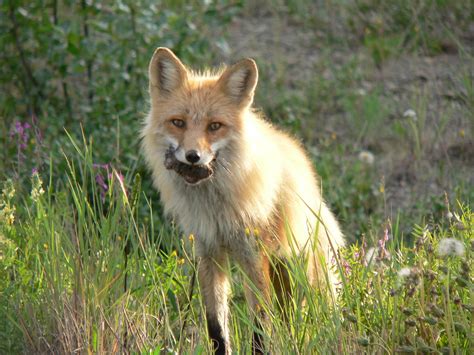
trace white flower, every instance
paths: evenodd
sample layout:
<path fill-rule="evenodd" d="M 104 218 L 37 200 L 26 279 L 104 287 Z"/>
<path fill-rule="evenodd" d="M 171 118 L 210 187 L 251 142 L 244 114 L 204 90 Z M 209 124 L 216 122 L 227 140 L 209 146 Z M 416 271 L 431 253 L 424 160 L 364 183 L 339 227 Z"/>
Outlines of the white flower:
<path fill-rule="evenodd" d="M 405 268 L 400 269 L 398 273 L 398 276 L 401 278 L 405 278 L 411 275 L 412 273 L 412 269 L 408 267 L 403 267 Z"/>
<path fill-rule="evenodd" d="M 373 165 L 374 161 L 374 154 L 369 151 L 361 151 L 358 156 L 358 159 L 362 162 L 368 165 Z"/>
<path fill-rule="evenodd" d="M 36 171 L 32 176 L 32 184 L 31 197 L 33 201 L 37 202 L 40 196 L 44 194 L 45 192 L 42 186 L 43 183 L 38 173 Z"/>
<path fill-rule="evenodd" d="M 454 238 L 444 238 L 439 242 L 438 249 L 438 254 L 443 257 L 446 256 L 463 256 L 465 252 L 465 248 L 463 243 L 460 241 Z"/>
<path fill-rule="evenodd" d="M 415 121 L 417 120 L 417 116 L 416 112 L 412 109 L 410 109 L 406 110 L 403 114 L 403 117 L 408 118 L 409 118 Z"/>

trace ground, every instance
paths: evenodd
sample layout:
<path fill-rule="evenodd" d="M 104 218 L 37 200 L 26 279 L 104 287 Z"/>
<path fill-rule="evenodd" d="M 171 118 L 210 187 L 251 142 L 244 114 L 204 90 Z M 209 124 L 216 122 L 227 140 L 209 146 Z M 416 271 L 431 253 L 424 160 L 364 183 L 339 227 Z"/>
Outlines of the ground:
<path fill-rule="evenodd" d="M 472 95 L 466 82 L 473 74 L 472 57 L 474 25 L 464 34 L 459 45 L 447 39 L 438 53 L 432 54 L 402 51 L 395 53 L 376 66 L 370 48 L 355 39 L 349 28 L 323 29 L 306 21 L 297 21 L 294 16 L 263 8 L 234 18 L 228 32 L 228 47 L 224 53 L 225 60 L 231 62 L 242 57 L 254 57 L 261 68 L 260 86 L 275 88 L 286 93 L 266 93 L 256 99 L 256 106 L 262 106 L 269 119 L 278 122 L 286 119 L 284 110 L 274 113 L 273 106 L 278 106 L 278 99 L 285 101 L 286 96 L 297 96 L 299 102 L 316 108 L 305 114 L 310 118 L 315 116 L 316 123 L 302 122 L 303 129 L 298 132 L 308 147 L 315 146 L 317 150 L 332 148 L 320 148 L 324 135 L 332 134 L 351 154 L 343 159 L 356 159 L 358 151 L 366 150 L 374 154 L 374 178 L 385 185 L 385 211 L 392 217 L 400 210 L 415 210 L 419 201 L 425 201 L 431 196 L 442 196 L 445 191 L 455 196 L 454 189 L 460 182 L 472 187 L 474 182 L 473 106 Z M 364 119 L 354 127 L 349 121 L 354 118 L 346 112 L 356 106 L 354 115 L 364 115 L 365 111 L 357 111 L 357 105 L 364 105 L 364 98 L 371 97 L 376 101 L 371 109 L 371 98 L 367 101 L 369 114 L 377 117 Z M 418 114 L 412 125 L 404 113 L 411 109 Z M 324 31 L 333 31 L 340 40 L 331 42 Z M 314 95 L 314 90 L 334 91 Z M 317 87 L 320 79 L 329 85 Z M 326 102 L 311 102 L 315 97 Z M 352 100 L 349 106 L 343 104 L 346 99 Z M 348 71 L 347 75 L 341 76 L 339 71 Z"/>

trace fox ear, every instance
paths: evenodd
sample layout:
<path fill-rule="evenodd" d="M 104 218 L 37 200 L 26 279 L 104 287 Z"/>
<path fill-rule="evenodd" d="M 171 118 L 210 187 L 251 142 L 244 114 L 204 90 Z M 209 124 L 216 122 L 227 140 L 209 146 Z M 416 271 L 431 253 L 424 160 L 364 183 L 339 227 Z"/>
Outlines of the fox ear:
<path fill-rule="evenodd" d="M 167 95 L 180 86 L 187 77 L 187 71 L 185 67 L 182 63 L 170 49 L 164 47 L 160 47 L 155 50 L 149 66 L 149 76 L 150 90 L 157 88 L 160 95 Z"/>
<path fill-rule="evenodd" d="M 219 79 L 218 84 L 224 92 L 228 95 L 238 104 L 247 106 L 251 104 L 253 100 L 254 93 L 258 78 L 258 73 L 257 66 L 254 60 L 248 58 L 242 60 L 225 70 Z"/>

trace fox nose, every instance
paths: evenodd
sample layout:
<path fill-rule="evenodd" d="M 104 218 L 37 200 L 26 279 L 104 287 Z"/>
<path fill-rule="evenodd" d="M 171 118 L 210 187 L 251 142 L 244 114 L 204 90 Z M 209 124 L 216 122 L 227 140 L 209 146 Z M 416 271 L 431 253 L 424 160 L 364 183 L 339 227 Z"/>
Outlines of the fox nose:
<path fill-rule="evenodd" d="M 193 164 L 198 162 L 199 161 L 201 157 L 198 151 L 194 150 L 190 150 L 186 152 L 185 157 L 187 161 Z"/>

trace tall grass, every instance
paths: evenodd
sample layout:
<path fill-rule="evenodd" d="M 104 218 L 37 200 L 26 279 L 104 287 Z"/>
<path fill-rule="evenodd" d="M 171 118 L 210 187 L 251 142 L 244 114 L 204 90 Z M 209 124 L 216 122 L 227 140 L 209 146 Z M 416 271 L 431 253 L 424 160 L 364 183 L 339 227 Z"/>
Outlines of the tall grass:
<path fill-rule="evenodd" d="M 194 281 L 195 260 L 193 250 L 194 236 L 182 236 L 167 224 L 154 224 L 152 204 L 141 191 L 139 175 L 124 177 L 111 166 L 103 167 L 95 164 L 92 144 L 86 141 L 79 143 L 71 137 L 75 152 L 64 157 L 69 168 L 66 183 L 61 184 L 50 179 L 46 184 L 36 172 L 32 175 L 30 195 L 15 193 L 15 182 L 5 181 L 0 204 L 0 257 L 1 313 L 0 351 L 5 353 L 26 352 L 150 352 L 209 353 L 210 346 L 205 329 L 200 295 Z M 472 260 L 473 214 L 467 206 L 458 205 L 445 220 L 414 228 L 415 246 L 405 245 L 396 225 L 387 223 L 382 234 L 371 243 L 365 240 L 342 251 L 338 261 L 344 282 L 339 285 L 336 299 L 330 299 L 325 292 L 309 285 L 304 275 L 304 264 L 296 259 L 281 266 L 290 274 L 293 296 L 281 306 L 276 298 L 266 310 L 270 321 L 264 336 L 273 353 L 386 352 L 468 352 L 473 347 L 472 320 L 473 305 Z M 249 353 L 253 316 L 245 305 L 242 286 L 245 276 L 236 268 L 232 272 L 233 288 L 231 330 L 234 352 Z M 138 209 L 147 205 L 146 213 Z"/>

